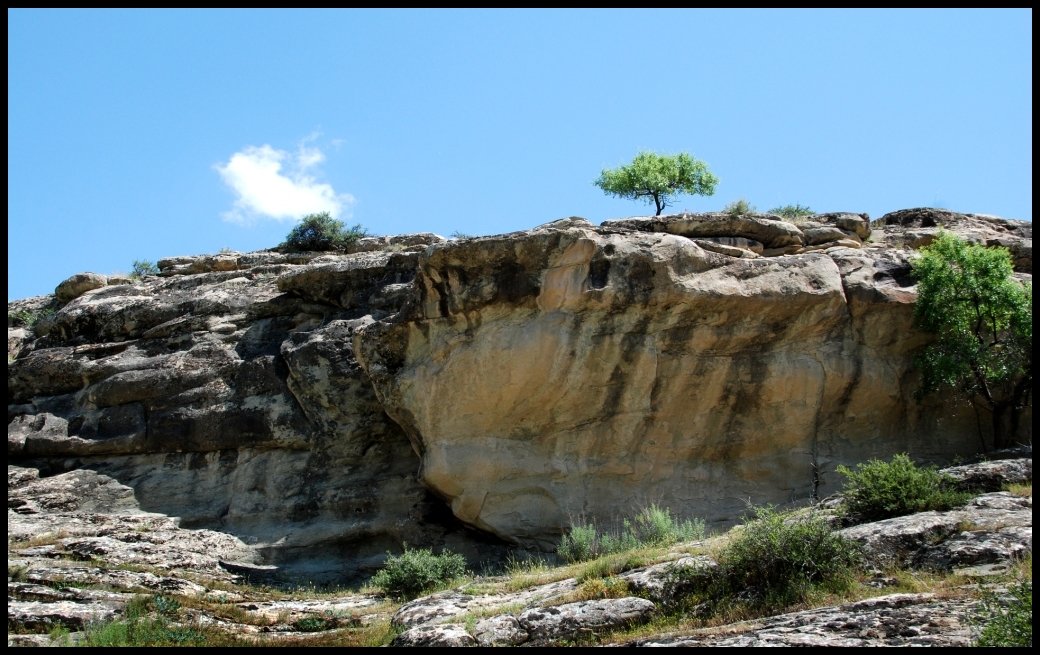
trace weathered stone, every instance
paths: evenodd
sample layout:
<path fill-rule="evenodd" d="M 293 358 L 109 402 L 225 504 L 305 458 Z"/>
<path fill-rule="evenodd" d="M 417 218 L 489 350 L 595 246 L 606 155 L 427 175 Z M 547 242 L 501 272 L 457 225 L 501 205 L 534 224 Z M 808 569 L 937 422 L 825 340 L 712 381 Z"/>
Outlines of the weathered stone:
<path fill-rule="evenodd" d="M 480 620 L 475 626 L 474 635 L 477 643 L 481 646 L 516 646 L 528 640 L 528 633 L 520 627 L 518 620 L 509 614 Z"/>
<path fill-rule="evenodd" d="M 1005 485 L 1030 483 L 1032 479 L 1031 458 L 1017 458 L 1013 459 L 991 460 L 965 465 L 943 468 L 941 472 L 952 477 L 959 482 L 959 488 L 976 492 L 995 492 L 1001 490 Z"/>
<path fill-rule="evenodd" d="M 719 565 L 708 556 L 700 555 L 695 557 L 683 557 L 677 560 L 649 566 L 622 573 L 618 577 L 627 583 L 630 591 L 658 603 L 671 603 L 696 588 L 708 582 Z"/>
<path fill-rule="evenodd" d="M 901 285 L 900 256 L 845 250 L 788 257 L 736 260 L 706 252 L 690 240 L 661 233 L 623 232 L 619 227 L 646 227 L 658 219 L 633 219 L 606 230 L 556 223 L 527 233 L 433 245 L 420 255 L 416 300 L 394 316 L 360 328 L 354 349 L 388 414 L 405 429 L 422 461 L 422 480 L 450 503 L 456 517 L 509 540 L 550 548 L 573 515 L 610 521 L 620 509 L 656 502 L 720 523 L 735 521 L 748 498 L 759 503 L 809 498 L 841 483 L 833 467 L 863 461 L 889 448 L 935 459 L 974 451 L 977 441 L 973 416 L 934 397 L 917 402 L 912 354 L 932 338 L 913 327 L 913 289 Z"/>
<path fill-rule="evenodd" d="M 1017 497 L 1005 491 L 978 496 L 963 508 L 944 512 L 923 512 L 855 526 L 841 530 L 841 534 L 863 545 L 869 561 L 878 567 L 961 568 L 997 562 L 1006 562 L 1031 550 L 1032 499 Z"/>
<path fill-rule="evenodd" d="M 861 241 L 865 241 L 871 236 L 871 229 L 869 216 L 864 213 L 860 214 L 845 212 L 832 212 L 830 213 L 817 214 L 811 217 L 811 221 L 818 224 L 830 224 L 835 226 L 841 230 L 854 235 Z"/>
<path fill-rule="evenodd" d="M 805 236 L 806 244 L 812 246 L 823 244 L 838 242 L 850 242 L 859 245 L 860 241 L 857 235 L 835 227 L 825 226 L 803 226 L 802 231 Z"/>
<path fill-rule="evenodd" d="M 526 610 L 518 618 L 518 623 L 528 634 L 531 641 L 543 641 L 551 639 L 566 639 L 581 636 L 586 636 L 646 622 L 650 619 L 656 608 L 653 602 L 641 598 L 631 597 L 626 598 L 594 600 Z"/>
<path fill-rule="evenodd" d="M 454 624 L 439 624 L 441 625 L 422 626 L 409 629 L 394 638 L 390 645 L 394 647 L 448 647 L 477 646 L 476 640 L 466 632 L 465 626 Z"/>
<path fill-rule="evenodd" d="M 120 521 L 133 528 L 165 533 L 150 512 L 179 517 L 183 527 L 217 529 L 231 535 L 294 581 L 363 582 L 401 542 L 464 551 L 476 565 L 505 551 L 456 522 L 549 549 L 574 515 L 606 522 L 654 501 L 726 525 L 740 515 L 744 502 L 798 502 L 836 489 L 834 467 L 909 449 L 918 458 L 939 462 L 976 449 L 975 415 L 935 397 L 919 403 L 912 355 L 932 337 L 912 327 L 914 288 L 899 231 L 936 229 L 912 218 L 881 226 L 880 243 L 862 251 L 823 243 L 821 252 L 800 255 L 805 239 L 798 227 L 766 217 L 713 214 L 640 219 L 597 227 L 575 216 L 523 232 L 449 242 L 427 235 L 380 239 L 379 253 L 224 253 L 160 260 L 161 275 L 84 292 L 61 306 L 53 296 L 9 302 L 9 329 L 23 318 L 33 326 L 9 338 L 9 459 L 40 467 L 49 480 L 76 468 L 109 478 L 27 495 L 11 493 L 14 534 L 48 538 L 38 557 L 125 553 L 143 566 L 163 556 L 144 540 L 137 549 L 112 544 L 130 536 L 103 517 L 93 533 L 82 526 L 105 513 L 74 503 L 78 488 L 114 505 L 135 498 L 142 512 Z M 943 224 L 951 230 L 971 227 L 985 243 L 1011 243 L 1019 261 L 1031 252 L 1031 227 L 990 217 L 955 215 Z M 736 259 L 703 249 L 694 242 L 760 245 L 772 259 Z M 864 216 L 816 215 L 814 222 L 863 237 Z M 203 565 L 186 554 L 177 555 L 185 566 Z M 52 526 L 71 526 L 60 539 Z"/>
<path fill-rule="evenodd" d="M 9 626 L 15 626 L 22 629 L 46 631 L 60 626 L 71 629 L 81 629 L 88 623 L 108 621 L 116 617 L 122 606 L 117 604 L 87 603 L 67 601 L 42 602 L 9 600 L 8 605 L 8 618 Z"/>
<path fill-rule="evenodd" d="M 928 208 L 913 208 L 889 213 L 879 218 L 876 225 L 883 226 L 885 240 L 889 245 L 911 248 L 919 248 L 931 242 L 940 229 L 945 229 L 972 243 L 1004 247 L 1009 250 L 1016 271 L 1031 273 L 1032 256 L 1031 251 L 1031 222 L 1014 220 L 979 214 L 964 214 L 947 210 Z"/>
<path fill-rule="evenodd" d="M 760 242 L 767 248 L 780 248 L 793 245 L 801 245 L 805 243 L 803 234 L 795 225 L 763 215 L 748 214 L 735 216 L 727 213 L 706 213 L 704 214 L 689 214 L 669 215 L 650 218 L 639 218 L 605 221 L 602 226 L 609 228 L 625 228 L 647 232 L 659 232 L 679 235 L 691 238 L 720 237 L 742 237 Z"/>
<path fill-rule="evenodd" d="M 642 639 L 625 645 L 634 646 L 714 646 L 718 647 L 807 646 L 830 647 L 865 646 L 967 646 L 971 644 L 971 619 L 978 602 L 970 599 L 943 599 L 933 594 L 894 594 L 841 605 L 797 612 L 735 625 L 730 629 L 714 629 L 705 635 Z"/>
<path fill-rule="evenodd" d="M 59 284 L 55 289 L 55 296 L 61 302 L 68 302 L 91 290 L 97 289 L 106 286 L 107 282 L 106 276 L 100 274 L 87 272 L 75 274 L 71 276 Z"/>
<path fill-rule="evenodd" d="M 752 259 L 760 256 L 749 249 L 715 241 L 706 239 L 694 239 L 695 243 L 706 250 L 734 257 Z M 751 240 L 741 239 L 745 242 Z M 760 246 L 759 251 L 762 251 Z"/>
<path fill-rule="evenodd" d="M 414 276 L 415 264 L 418 256 L 414 253 L 396 253 L 375 252 L 371 253 L 360 253 L 329 263 L 318 264 L 286 273 L 278 278 L 278 289 L 294 293 L 307 299 L 345 309 L 354 309 L 367 306 L 369 297 L 387 285 L 411 281 Z"/>

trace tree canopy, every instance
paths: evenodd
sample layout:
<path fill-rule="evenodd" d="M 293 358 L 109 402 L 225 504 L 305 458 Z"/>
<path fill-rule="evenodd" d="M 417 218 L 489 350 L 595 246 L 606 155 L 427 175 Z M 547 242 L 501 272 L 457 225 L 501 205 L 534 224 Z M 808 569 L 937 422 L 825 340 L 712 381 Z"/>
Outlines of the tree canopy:
<path fill-rule="evenodd" d="M 951 388 L 967 397 L 977 409 L 981 407 L 990 413 L 995 448 L 1007 447 L 1016 435 L 1020 411 L 1028 404 L 1032 384 L 1031 369 L 1032 323 L 1031 286 L 1014 280 L 1011 258 L 1007 250 L 970 244 L 950 233 L 941 232 L 933 243 L 921 250 L 920 257 L 913 262 L 913 273 L 918 282 L 918 298 L 915 307 L 915 321 L 921 327 L 937 335 L 937 340 L 925 349 L 918 360 L 923 374 L 923 391 Z"/>
<path fill-rule="evenodd" d="M 657 216 L 670 204 L 675 195 L 682 194 L 712 196 L 719 179 L 708 169 L 706 164 L 685 152 L 674 155 L 661 155 L 653 152 L 645 151 L 638 154 L 631 164 L 614 169 L 605 169 L 594 183 L 609 195 L 637 200 L 642 199 L 655 204 Z"/>
<path fill-rule="evenodd" d="M 341 221 L 335 219 L 327 212 L 308 214 L 290 231 L 285 240 L 279 247 L 286 252 L 320 251 L 341 250 L 349 247 L 367 235 L 367 231 L 359 224 L 347 229 Z"/>

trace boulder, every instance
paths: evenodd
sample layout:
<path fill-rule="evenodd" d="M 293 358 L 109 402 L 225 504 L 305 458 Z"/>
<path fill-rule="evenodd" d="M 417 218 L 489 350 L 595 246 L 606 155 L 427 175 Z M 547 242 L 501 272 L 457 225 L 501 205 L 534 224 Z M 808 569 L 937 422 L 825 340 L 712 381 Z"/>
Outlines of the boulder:
<path fill-rule="evenodd" d="M 106 276 L 95 273 L 87 272 L 72 275 L 57 286 L 54 294 L 59 302 L 68 302 L 76 298 L 89 291 L 106 286 L 107 282 Z"/>

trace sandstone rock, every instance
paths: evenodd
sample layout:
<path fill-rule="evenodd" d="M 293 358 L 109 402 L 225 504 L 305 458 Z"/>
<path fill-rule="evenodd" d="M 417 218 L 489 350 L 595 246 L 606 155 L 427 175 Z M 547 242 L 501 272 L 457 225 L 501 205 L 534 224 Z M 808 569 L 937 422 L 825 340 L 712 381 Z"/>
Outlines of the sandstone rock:
<path fill-rule="evenodd" d="M 819 252 L 802 254 L 806 238 L 798 227 L 766 217 L 709 214 L 626 220 L 598 227 L 576 216 L 517 233 L 446 242 L 435 236 L 385 238 L 376 253 L 223 253 L 161 260 L 162 275 L 94 289 L 59 305 L 53 296 L 9 302 L 9 329 L 23 309 L 35 317 L 32 329 L 9 337 L 9 459 L 41 468 L 48 479 L 73 470 L 94 471 L 109 479 L 13 497 L 18 535 L 52 534 L 39 556 L 86 556 L 102 547 L 146 563 L 163 557 L 145 542 L 125 550 L 114 520 L 97 518 L 106 533 L 86 530 L 87 517 L 104 515 L 73 501 L 79 487 L 116 505 L 133 495 L 141 509 L 125 525 L 165 533 L 151 512 L 179 518 L 181 528 L 223 530 L 294 580 L 362 583 L 402 541 L 463 551 L 476 563 L 500 556 L 506 548 L 463 527 L 456 519 L 514 542 L 550 549 L 574 515 L 607 522 L 653 501 L 726 525 L 740 515 L 745 501 L 795 503 L 832 492 L 840 482 L 833 467 L 908 450 L 936 463 L 976 449 L 975 415 L 935 397 L 918 404 L 912 354 L 931 338 L 912 328 L 914 289 L 902 234 L 936 229 L 923 217 L 892 220 L 867 250 L 834 246 L 845 240 L 821 243 Z M 950 215 L 945 227 L 974 230 L 986 243 L 1010 243 L 1021 271 L 1031 257 L 1031 226 L 978 215 Z M 815 223 L 864 238 L 864 215 L 814 216 Z M 699 247 L 694 241 L 750 248 L 772 257 L 737 259 Z M 71 527 L 59 540 L 46 521 Z"/>
<path fill-rule="evenodd" d="M 741 237 L 757 241 L 763 244 L 765 248 L 780 248 L 793 245 L 801 245 L 805 243 L 803 233 L 793 224 L 762 215 L 744 215 L 734 216 L 724 213 L 707 213 L 705 214 L 685 214 L 645 218 L 639 218 L 605 221 L 602 226 L 609 228 L 625 228 L 648 232 L 660 232 L 679 235 L 691 238 L 720 237 Z"/>
<path fill-rule="evenodd" d="M 441 625 L 423 626 L 409 629 L 397 636 L 391 643 L 391 647 L 448 647 L 471 646 L 477 645 L 476 640 L 467 633 L 464 626 L 453 624 L 443 624 Z"/>
<path fill-rule="evenodd" d="M 350 248 L 350 252 L 369 252 L 379 250 L 403 250 L 416 251 L 424 249 L 428 245 L 444 242 L 448 239 L 433 233 L 426 232 L 420 233 L 386 236 L 365 237 L 361 239 L 355 245 Z"/>
<path fill-rule="evenodd" d="M 515 646 L 525 642 L 528 638 L 527 632 L 521 628 L 517 619 L 509 614 L 480 620 L 475 626 L 474 635 L 476 642 L 481 646 Z"/>
<path fill-rule="evenodd" d="M 107 282 L 106 276 L 99 274 L 90 272 L 74 274 L 59 284 L 55 289 L 55 296 L 61 302 L 68 302 L 78 297 L 88 291 L 100 288 L 106 286 Z"/>
<path fill-rule="evenodd" d="M 1009 561 L 1031 550 L 1031 499 L 1016 497 L 1004 491 L 983 495 L 971 501 L 965 508 L 943 512 L 923 512 L 850 527 L 839 531 L 843 535 L 863 545 L 869 561 L 879 568 L 898 567 L 937 568 L 945 570 Z M 979 534 L 983 530 L 994 534 Z"/>
<path fill-rule="evenodd" d="M 656 608 L 651 601 L 634 597 L 594 600 L 526 610 L 518 618 L 518 623 L 528 634 L 531 641 L 543 641 L 551 639 L 567 639 L 582 636 L 586 636 L 646 622 L 650 619 Z"/>
<path fill-rule="evenodd" d="M 904 284 L 905 255 L 836 249 L 832 252 L 778 258 L 734 259 L 706 252 L 690 240 L 663 233 L 626 232 L 617 228 L 648 230 L 684 224 L 679 218 L 612 221 L 607 231 L 578 224 L 555 224 L 517 235 L 436 244 L 420 255 L 416 299 L 395 315 L 359 328 L 353 348 L 389 415 L 404 428 L 421 460 L 421 477 L 467 523 L 510 540 L 550 549 L 573 515 L 609 521 L 652 501 L 725 525 L 740 515 L 749 497 L 754 503 L 801 501 L 841 483 L 833 467 L 863 461 L 890 448 L 938 459 L 955 451 L 972 453 L 977 443 L 973 415 L 933 397 L 917 403 L 911 355 L 931 338 L 913 328 L 913 288 Z"/>
<path fill-rule="evenodd" d="M 814 223 L 825 224 L 832 224 L 844 232 L 852 234 L 861 241 L 865 241 L 871 236 L 871 230 L 869 216 L 866 214 L 860 214 L 844 212 L 834 212 L 813 215 L 811 219 Z"/>
<path fill-rule="evenodd" d="M 854 233 L 848 232 L 837 227 L 823 226 L 803 226 L 802 231 L 805 237 L 806 244 L 811 246 L 828 243 L 841 242 L 850 242 L 859 245 L 860 241 L 859 237 Z"/>
<path fill-rule="evenodd" d="M 44 602 L 22 601 L 8 601 L 8 624 L 23 629 L 47 631 L 59 626 L 71 629 L 81 629 L 88 623 L 108 621 L 116 617 L 121 607 L 113 605 L 103 605 L 95 603 L 87 604 L 70 601 Z"/>
<path fill-rule="evenodd" d="M 553 604 L 578 589 L 578 582 L 573 578 L 563 580 L 535 586 L 512 593 L 476 596 L 455 591 L 440 592 L 416 599 L 402 605 L 392 617 L 392 624 L 398 626 L 414 626 L 449 622 L 462 615 L 469 613 L 478 613 L 486 615 L 495 611 L 514 606 L 532 607 Z"/>
<path fill-rule="evenodd" d="M 1024 484 L 1032 481 L 1031 457 L 1011 459 L 993 460 L 945 468 L 941 472 L 957 480 L 961 489 L 977 492 L 995 492 L 1009 484 Z"/>
<path fill-rule="evenodd" d="M 291 292 L 313 301 L 345 309 L 353 309 L 366 306 L 370 296 L 389 284 L 408 282 L 412 280 L 418 255 L 414 253 L 396 253 L 374 252 L 352 255 L 331 263 L 318 264 L 286 273 L 278 278 L 278 288 L 283 291 Z"/>
<path fill-rule="evenodd" d="M 1031 222 L 1007 219 L 977 214 L 964 214 L 947 210 L 928 208 L 913 208 L 889 213 L 878 219 L 877 224 L 884 227 L 886 242 L 891 245 L 912 248 L 918 248 L 928 244 L 940 229 L 945 229 L 972 243 L 1005 247 L 1010 251 L 1016 272 L 1031 273 Z"/>
<path fill-rule="evenodd" d="M 768 646 L 806 646 L 829 647 L 858 646 L 967 646 L 971 644 L 971 618 L 978 601 L 967 599 L 944 600 L 933 594 L 894 594 L 841 605 L 787 614 L 738 625 L 729 630 L 713 630 L 704 635 L 645 639 L 627 644 L 633 646 L 705 646 L 728 647 Z"/>
<path fill-rule="evenodd" d="M 640 596 L 658 603 L 672 603 L 698 586 L 709 581 L 712 574 L 718 567 L 718 563 L 709 557 L 702 555 L 693 557 L 687 556 L 674 561 L 657 564 L 620 574 L 619 578 L 627 582 L 629 589 Z"/>
<path fill-rule="evenodd" d="M 694 239 L 695 243 L 706 250 L 734 257 L 752 259 L 758 257 L 758 254 L 747 248 L 730 245 L 721 242 L 722 238 L 716 238 L 719 240 L 698 239 Z M 751 242 L 749 240 L 741 239 L 743 241 Z M 759 252 L 762 250 L 760 245 Z"/>

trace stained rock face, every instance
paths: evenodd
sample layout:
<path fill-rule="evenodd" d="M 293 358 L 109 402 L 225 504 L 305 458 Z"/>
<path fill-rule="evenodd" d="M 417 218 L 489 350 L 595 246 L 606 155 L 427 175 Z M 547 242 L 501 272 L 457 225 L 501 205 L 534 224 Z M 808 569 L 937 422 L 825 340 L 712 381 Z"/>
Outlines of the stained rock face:
<path fill-rule="evenodd" d="M 132 495 L 141 510 L 179 518 L 181 527 L 220 530 L 235 536 L 286 572 L 308 579 L 363 579 L 403 542 L 456 549 L 479 561 L 493 550 L 488 534 L 541 549 L 556 545 L 562 527 L 581 517 L 607 524 L 652 502 L 723 525 L 737 522 L 747 503 L 799 503 L 838 489 L 834 466 L 903 452 L 938 461 L 977 450 L 976 420 L 971 410 L 936 397 L 917 403 L 912 355 L 930 339 L 912 327 L 914 292 L 908 250 L 941 226 L 1010 248 L 1023 278 L 1031 271 L 1031 226 L 989 217 L 908 209 L 873 224 L 861 213 L 819 214 L 798 225 L 762 215 L 691 214 L 610 221 L 599 227 L 576 217 L 515 234 L 451 241 L 429 234 L 363 239 L 355 253 L 231 253 L 160 260 L 160 274 L 139 280 L 71 278 L 61 295 L 9 303 L 9 459 L 49 478 L 75 471 L 100 473 L 98 490 Z M 25 504 L 68 501 L 55 489 L 52 500 L 23 498 Z"/>
<path fill-rule="evenodd" d="M 353 355 L 352 336 L 359 325 L 394 308 L 401 295 L 379 293 L 385 285 L 395 290 L 415 274 L 408 253 L 364 253 L 353 255 L 256 253 L 162 260 L 161 273 L 132 286 L 106 286 L 76 298 L 33 325 L 30 334 L 17 340 L 17 357 L 8 365 L 9 457 L 52 474 L 71 469 L 93 470 L 121 483 L 144 510 L 179 517 L 183 526 L 211 528 L 234 534 L 282 567 L 290 580 L 363 580 L 402 542 L 436 544 L 461 528 L 438 522 L 439 502 L 418 483 L 416 458 L 403 431 L 387 417 Z M 291 292 L 305 273 L 308 293 Z M 39 314 L 39 301 L 18 311 Z M 381 310 L 367 306 L 371 295 L 378 297 Z"/>
<path fill-rule="evenodd" d="M 837 247 L 798 255 L 747 259 L 707 251 L 691 239 L 727 234 L 772 248 L 804 248 L 827 237 L 859 240 L 871 231 L 860 215 L 827 215 L 804 232 L 790 223 L 752 216 L 684 215 L 609 222 L 599 229 L 580 219 L 561 220 L 528 232 L 433 246 L 420 256 L 415 301 L 393 316 L 362 327 L 354 343 L 358 355 L 388 413 L 405 429 L 422 461 L 422 481 L 450 502 L 454 514 L 466 522 L 509 539 L 551 546 L 563 527 L 579 516 L 609 520 L 655 502 L 718 522 L 734 521 L 747 503 L 802 501 L 837 489 L 836 465 L 905 450 L 934 459 L 977 448 L 976 426 L 966 409 L 932 399 L 916 403 L 912 354 L 929 340 L 911 326 L 914 295 L 907 250 Z"/>

